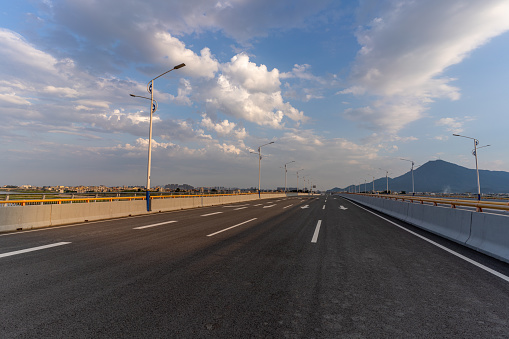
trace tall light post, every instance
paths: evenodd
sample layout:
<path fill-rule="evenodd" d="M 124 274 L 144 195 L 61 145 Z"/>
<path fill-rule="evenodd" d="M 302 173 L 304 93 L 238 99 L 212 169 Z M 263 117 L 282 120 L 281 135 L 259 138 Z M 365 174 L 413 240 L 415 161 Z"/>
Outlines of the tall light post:
<path fill-rule="evenodd" d="M 400 160 L 408 161 L 411 162 L 412 166 L 411 168 L 412 184 L 412 195 L 415 195 L 414 180 L 414 170 L 413 172 L 414 166 L 414 161 L 412 160 L 400 158 Z"/>
<path fill-rule="evenodd" d="M 258 188 L 259 198 L 261 198 L 261 162 L 262 157 L 261 154 L 261 147 L 271 144 L 275 143 L 273 141 L 268 143 L 267 143 L 258 147 L 259 166 L 259 183 Z M 252 153 L 256 153 L 254 152 L 249 152 Z"/>
<path fill-rule="evenodd" d="M 388 172 L 389 174 L 388 170 L 384 170 L 380 168 L 379 169 L 386 172 L 386 193 L 389 194 L 388 183 Z"/>
<path fill-rule="evenodd" d="M 477 179 L 477 183 L 478 191 L 477 200 L 479 201 L 481 196 L 480 183 L 478 166 L 477 149 L 479 142 L 477 139 L 471 137 L 455 134 L 452 135 L 455 136 L 462 137 L 466 138 L 471 139 L 474 141 L 474 148 L 473 153 L 475 157 L 476 167 Z M 488 146 L 484 146 L 482 147 L 486 147 Z"/>
<path fill-rule="evenodd" d="M 149 132 L 148 158 L 147 175 L 146 195 L 147 207 L 147 211 L 151 211 L 150 190 L 151 161 L 151 155 L 152 133 L 152 126 L 153 114 L 157 108 L 157 104 L 154 106 L 153 84 L 156 79 L 174 70 L 184 67 L 186 65 L 183 63 L 180 64 L 152 79 L 147 85 L 147 91 L 151 94 L 150 101 L 151 99 L 150 109 Z M 140 97 L 145 99 L 149 99 L 148 98 L 130 94 L 133 97 Z"/>
<path fill-rule="evenodd" d="M 375 176 L 373 176 L 373 195 L 375 192 Z"/>
<path fill-rule="evenodd" d="M 301 170 L 300 168 L 297 172 L 296 170 L 297 182 L 297 194 L 298 196 L 299 188 L 299 172 L 304 170 L 303 167 Z"/>
<path fill-rule="evenodd" d="M 293 163 L 296 161 L 291 161 L 289 162 L 284 164 L 285 178 L 285 191 L 284 191 L 286 194 L 287 190 L 287 165 L 291 163 Z"/>

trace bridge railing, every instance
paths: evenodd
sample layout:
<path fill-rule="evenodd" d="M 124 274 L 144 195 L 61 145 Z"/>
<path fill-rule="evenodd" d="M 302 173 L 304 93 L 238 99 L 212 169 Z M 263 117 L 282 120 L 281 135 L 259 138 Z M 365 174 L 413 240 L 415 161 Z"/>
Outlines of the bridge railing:
<path fill-rule="evenodd" d="M 123 201 L 146 200 L 145 196 L 113 196 L 109 197 L 81 197 L 77 198 L 37 199 L 10 200 L 0 201 L 0 207 L 5 206 L 26 206 L 33 205 L 62 204 L 82 203 L 101 202 Z M 189 198 L 206 197 L 235 196 L 250 195 L 258 195 L 258 193 L 238 193 L 234 194 L 213 194 L 191 195 L 151 195 L 150 200 L 161 199 Z M 262 192 L 263 195 L 274 194 L 271 192 Z"/>
<path fill-rule="evenodd" d="M 486 201 L 484 200 L 479 201 L 475 200 L 452 199 L 444 198 L 434 198 L 418 196 L 397 195 L 373 194 L 357 193 L 355 194 L 360 195 L 380 198 L 385 199 L 400 201 L 407 201 L 413 203 L 419 203 L 423 204 L 426 203 L 431 204 L 435 206 L 441 205 L 442 206 L 448 206 L 452 208 L 456 208 L 458 206 L 472 207 L 476 209 L 477 212 L 483 212 L 483 209 L 487 209 L 509 211 L 509 202 Z"/>

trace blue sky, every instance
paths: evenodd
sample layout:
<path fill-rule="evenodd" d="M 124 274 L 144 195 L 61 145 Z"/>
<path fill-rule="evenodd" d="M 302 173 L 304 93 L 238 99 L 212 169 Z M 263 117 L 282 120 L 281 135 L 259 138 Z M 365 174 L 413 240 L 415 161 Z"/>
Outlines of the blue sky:
<path fill-rule="evenodd" d="M 147 96 L 147 81 L 183 62 L 187 66 L 155 80 L 155 98 L 160 103 L 154 122 L 151 184 L 185 183 L 198 186 L 255 187 L 258 183 L 258 158 L 252 151 L 271 140 L 275 143 L 262 148 L 262 188 L 284 186 L 283 165 L 288 162 L 288 185 L 295 188 L 297 169 L 321 189 L 345 186 L 384 176 L 386 168 L 393 178 L 410 170 L 410 164 L 399 158 L 413 159 L 418 166 L 438 158 L 474 169 L 473 141 L 452 136 L 453 132 L 479 139 L 481 145 L 492 145 L 479 151 L 480 169 L 509 171 L 507 81 L 509 77 L 509 3 L 504 0 L 357 1 L 297 0 L 162 1 L 81 0 L 71 1 L 44 0 L 7 2 L 0 11 L 0 159 L 0 185 L 146 185 L 149 102 L 128 94 Z"/>

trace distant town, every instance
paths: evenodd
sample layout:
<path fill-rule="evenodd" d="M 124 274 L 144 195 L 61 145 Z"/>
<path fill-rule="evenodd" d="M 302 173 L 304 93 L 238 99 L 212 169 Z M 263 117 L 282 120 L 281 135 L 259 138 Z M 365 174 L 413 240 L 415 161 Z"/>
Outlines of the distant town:
<path fill-rule="evenodd" d="M 19 186 L 13 185 L 5 185 L 0 188 L 0 191 L 9 192 L 38 193 L 74 193 L 78 194 L 93 193 L 123 193 L 144 192 L 147 188 L 144 186 L 116 186 L 110 187 L 102 185 L 96 186 L 85 186 L 81 185 L 77 186 L 41 186 L 23 185 Z M 257 192 L 257 188 L 253 187 L 249 188 L 229 188 L 220 186 L 214 187 L 194 187 L 188 184 L 168 184 L 164 186 L 157 186 L 149 189 L 154 192 L 185 192 L 194 194 L 199 193 L 210 193 L 235 192 L 240 193 Z M 262 190 L 265 191 L 284 191 L 285 187 L 279 187 L 275 190 Z M 296 192 L 297 188 L 287 188 L 288 193 L 292 191 Z"/>

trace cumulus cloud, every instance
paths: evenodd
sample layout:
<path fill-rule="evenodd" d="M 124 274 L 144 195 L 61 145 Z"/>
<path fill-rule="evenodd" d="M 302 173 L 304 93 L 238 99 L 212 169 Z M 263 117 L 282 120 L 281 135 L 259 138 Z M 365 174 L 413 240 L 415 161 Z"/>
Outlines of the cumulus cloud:
<path fill-rule="evenodd" d="M 170 95 L 171 100 L 177 104 L 191 106 L 192 103 L 189 97 L 192 91 L 192 86 L 189 80 L 185 79 L 181 79 L 180 81 L 180 85 L 178 91 L 178 95 L 176 96 Z"/>
<path fill-rule="evenodd" d="M 214 83 L 210 83 L 202 87 L 202 91 L 199 95 L 201 100 L 205 102 L 207 110 L 211 115 L 218 111 L 231 116 L 278 129 L 284 126 L 283 117 L 287 117 L 294 122 L 299 123 L 307 120 L 303 112 L 296 109 L 289 103 L 284 101 L 280 89 L 279 71 L 275 69 L 269 71 L 265 65 L 257 65 L 249 60 L 247 54 L 241 54 L 233 57 L 230 62 L 222 65 L 221 72 Z"/>
<path fill-rule="evenodd" d="M 222 74 L 234 83 L 239 85 L 251 92 L 255 92 L 272 93 L 278 91 L 280 86 L 279 71 L 275 69 L 268 71 L 267 67 L 263 64 L 259 66 L 249 60 L 249 56 L 246 54 L 238 54 L 232 58 L 230 62 L 225 64 L 221 68 Z"/>
<path fill-rule="evenodd" d="M 202 114 L 202 118 L 201 125 L 208 129 L 208 130 L 212 130 L 216 132 L 218 134 L 222 136 L 228 135 L 229 134 L 235 129 L 236 125 L 236 124 L 227 120 L 223 120 L 222 122 L 217 123 L 213 123 L 210 117 L 207 117 L 206 114 Z"/>
<path fill-rule="evenodd" d="M 463 132 L 464 128 L 463 127 L 466 122 L 467 122 L 475 120 L 471 117 L 458 118 L 454 118 L 446 117 L 447 118 L 442 118 L 437 121 L 436 120 L 436 125 L 439 126 L 443 126 L 445 127 L 447 131 L 454 133 L 459 133 Z"/>
<path fill-rule="evenodd" d="M 200 77 L 213 78 L 218 69 L 218 61 L 213 57 L 209 48 L 204 48 L 200 51 L 200 55 L 196 54 L 192 50 L 188 49 L 184 43 L 175 37 L 168 33 L 159 31 L 154 34 L 152 48 L 153 57 L 158 64 L 168 64 L 168 59 L 172 66 L 185 62 L 187 66 L 178 70 L 185 75 Z"/>
<path fill-rule="evenodd" d="M 460 89 L 450 84 L 455 80 L 443 74 L 447 68 L 461 62 L 470 52 L 509 29 L 509 3 L 503 0 L 475 1 L 465 1 L 459 0 L 447 1 L 433 0 L 431 1 L 401 1 L 392 3 L 385 13 L 372 21 L 370 26 L 360 29 L 357 34 L 357 38 L 362 47 L 357 56 L 351 76 L 352 86 L 338 93 L 359 95 L 366 94 L 378 96 L 377 102 L 368 107 L 347 110 L 345 114 L 348 118 L 362 122 L 366 126 L 389 129 L 394 133 L 409 123 L 422 117 L 430 102 L 440 98 L 456 100 L 460 97 Z"/>

